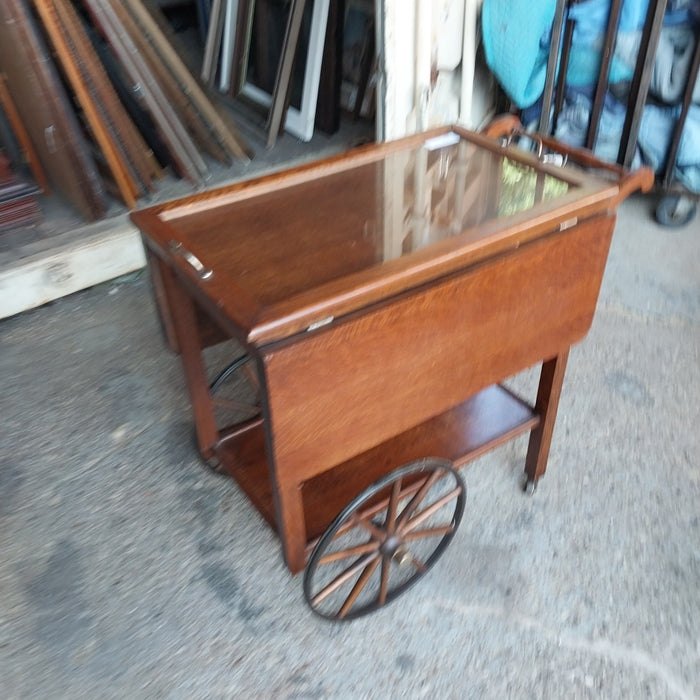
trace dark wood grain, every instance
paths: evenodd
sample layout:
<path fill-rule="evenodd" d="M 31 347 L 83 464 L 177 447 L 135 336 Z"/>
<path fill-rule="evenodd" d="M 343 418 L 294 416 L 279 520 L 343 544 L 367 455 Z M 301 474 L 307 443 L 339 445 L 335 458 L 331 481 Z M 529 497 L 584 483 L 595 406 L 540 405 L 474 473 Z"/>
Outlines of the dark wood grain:
<path fill-rule="evenodd" d="M 21 150 L 23 158 L 27 163 L 36 182 L 44 195 L 50 194 L 49 183 L 36 151 L 33 146 L 26 128 L 9 92 L 6 83 L 6 76 L 0 72 L 0 105 L 8 119 L 10 128 Z"/>
<path fill-rule="evenodd" d="M 74 7 L 68 0 L 54 0 L 54 4 L 66 33 L 70 37 L 75 55 L 75 60 L 85 81 L 92 92 L 96 103 L 103 115 L 104 120 L 114 132 L 116 140 L 124 148 L 125 154 L 144 191 L 154 190 L 153 180 L 162 178 L 163 174 L 152 152 L 145 142 L 119 98 L 97 53 L 90 40 L 89 34 Z"/>
<path fill-rule="evenodd" d="M 121 198 L 129 208 L 134 208 L 139 190 L 131 172 L 131 168 L 122 151 L 121 145 L 115 137 L 114 131 L 110 129 L 100 105 L 86 83 L 75 55 L 75 45 L 59 18 L 55 5 L 51 0 L 35 0 L 34 4 L 40 17 L 73 92 L 82 109 L 91 132 L 105 159 L 110 172 L 114 178 Z"/>
<path fill-rule="evenodd" d="M 106 211 L 106 201 L 100 178 L 86 142 L 46 46 L 31 14 L 24 3 L 14 0 L 4 0 L 0 5 L 0 70 L 6 75 L 6 85 L 31 141 L 53 188 L 61 193 L 86 219 L 91 221 L 102 217 Z"/>

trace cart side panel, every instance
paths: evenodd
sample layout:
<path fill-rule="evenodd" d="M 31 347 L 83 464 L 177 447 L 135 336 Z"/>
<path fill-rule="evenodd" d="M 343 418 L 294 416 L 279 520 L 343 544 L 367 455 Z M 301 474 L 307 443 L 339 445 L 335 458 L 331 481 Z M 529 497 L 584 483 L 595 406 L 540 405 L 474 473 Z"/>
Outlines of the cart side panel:
<path fill-rule="evenodd" d="M 263 351 L 267 394 L 273 480 L 291 486 L 318 474 L 460 403 L 480 390 L 538 362 L 553 357 L 584 337 L 592 322 L 615 220 L 613 215 L 595 217 L 565 231 L 551 235 L 450 278 L 313 334 L 298 338 L 284 346 Z"/>

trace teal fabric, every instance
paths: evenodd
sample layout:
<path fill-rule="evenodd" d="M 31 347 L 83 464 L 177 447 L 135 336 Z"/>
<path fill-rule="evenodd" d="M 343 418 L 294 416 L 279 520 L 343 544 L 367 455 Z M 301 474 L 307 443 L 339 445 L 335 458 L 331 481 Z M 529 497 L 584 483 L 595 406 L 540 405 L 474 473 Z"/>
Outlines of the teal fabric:
<path fill-rule="evenodd" d="M 487 63 L 508 96 L 518 107 L 527 107 L 534 103 L 543 92 L 549 51 L 549 37 L 556 7 L 556 0 L 484 0 L 482 8 L 482 39 Z"/>
<path fill-rule="evenodd" d="M 482 37 L 487 63 L 508 96 L 520 108 L 530 107 L 540 97 L 544 88 L 552 25 L 556 8 L 556 0 L 484 0 L 482 11 Z M 590 85 L 597 80 L 605 31 L 610 8 L 610 0 L 588 0 L 570 6 L 567 16 L 576 21 L 569 61 L 566 83 L 576 86 Z M 631 79 L 632 77 L 649 0 L 625 0 L 622 6 L 617 38 L 609 75 L 610 83 Z"/>

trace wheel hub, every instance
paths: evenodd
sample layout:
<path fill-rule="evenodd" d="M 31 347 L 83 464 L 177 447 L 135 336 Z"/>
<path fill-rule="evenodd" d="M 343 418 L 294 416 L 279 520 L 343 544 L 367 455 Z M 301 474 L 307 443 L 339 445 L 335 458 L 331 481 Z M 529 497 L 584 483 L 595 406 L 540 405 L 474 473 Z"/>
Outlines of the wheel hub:
<path fill-rule="evenodd" d="M 394 557 L 397 553 L 401 546 L 402 542 L 401 538 L 394 534 L 392 535 L 388 535 L 381 545 L 380 547 L 380 551 L 383 556 L 389 558 Z"/>

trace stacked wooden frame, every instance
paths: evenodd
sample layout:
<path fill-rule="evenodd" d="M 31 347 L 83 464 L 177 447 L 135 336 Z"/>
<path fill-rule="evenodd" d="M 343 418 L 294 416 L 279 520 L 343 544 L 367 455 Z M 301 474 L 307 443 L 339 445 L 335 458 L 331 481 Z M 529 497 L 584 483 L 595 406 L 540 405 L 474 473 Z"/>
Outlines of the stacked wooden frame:
<path fill-rule="evenodd" d="M 4 0 L 0 5 L 0 76 L 0 107 L 4 110 L 28 162 L 40 187 L 47 193 L 49 181 L 88 221 L 100 218 L 107 212 L 106 187 L 130 208 L 155 187 L 155 181 L 162 176 L 163 167 L 171 166 L 177 175 L 199 185 L 210 177 L 204 154 L 227 164 L 236 159 L 248 160 L 252 154 L 230 119 L 221 116 L 179 57 L 163 24 L 138 0 Z M 45 182 L 38 172 L 46 170 Z"/>
<path fill-rule="evenodd" d="M 0 72 L 4 73 L 8 92 L 12 99 L 23 126 L 53 187 L 60 192 L 88 221 L 100 218 L 107 212 L 103 187 L 87 142 L 55 66 L 27 4 L 21 0 L 3 0 L 0 4 Z"/>
<path fill-rule="evenodd" d="M 247 69 L 254 12 L 262 13 L 269 8 L 268 3 L 251 0 L 212 0 L 201 72 L 202 80 L 213 86 L 219 73 L 219 89 L 234 96 L 240 94 L 268 110 L 265 128 L 268 148 L 273 146 L 281 130 L 285 129 L 306 142 L 313 133 L 330 6 L 330 0 L 291 0 L 286 18 L 286 24 L 278 63 L 275 68 L 274 86 L 269 91 L 247 81 Z M 298 109 L 289 105 L 294 67 L 299 47 L 304 13 L 308 6 L 310 10 L 309 45 L 305 64 L 301 103 Z M 265 36 L 265 43 L 276 39 Z"/>
<path fill-rule="evenodd" d="M 17 178 L 11 169 L 9 161 L 0 150 L 0 232 L 19 226 L 34 224 L 41 219 L 41 211 L 36 196 L 38 188 Z"/>

